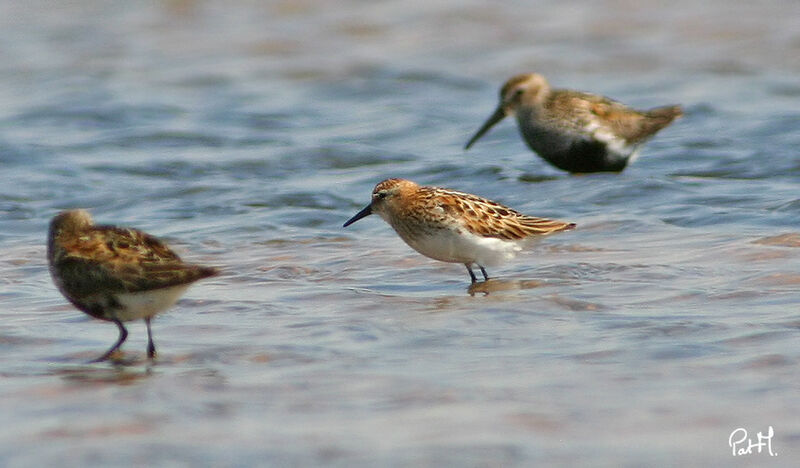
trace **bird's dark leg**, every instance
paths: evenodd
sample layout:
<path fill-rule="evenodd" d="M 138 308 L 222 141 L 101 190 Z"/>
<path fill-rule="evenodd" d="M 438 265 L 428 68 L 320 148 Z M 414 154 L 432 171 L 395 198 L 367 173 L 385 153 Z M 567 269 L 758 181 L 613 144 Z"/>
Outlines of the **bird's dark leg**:
<path fill-rule="evenodd" d="M 469 263 L 466 263 L 464 264 L 468 271 L 470 275 L 472 284 L 477 282 L 477 279 Z"/>
<path fill-rule="evenodd" d="M 99 362 L 103 361 L 107 359 L 124 343 L 127 338 L 128 333 L 122 322 L 116 319 L 111 320 L 118 326 L 119 332 L 119 336 L 117 341 L 108 351 L 98 358 L 90 362 Z"/>
<path fill-rule="evenodd" d="M 480 267 L 480 271 L 481 271 L 484 277 L 485 281 L 488 281 L 489 279 L 488 275 L 486 271 L 483 266 L 479 265 L 478 266 Z"/>
<path fill-rule="evenodd" d="M 148 335 L 148 339 L 147 354 L 149 359 L 154 359 L 156 355 L 156 351 L 154 343 L 152 338 L 151 325 L 151 319 L 152 318 L 148 317 L 144 319 Z"/>

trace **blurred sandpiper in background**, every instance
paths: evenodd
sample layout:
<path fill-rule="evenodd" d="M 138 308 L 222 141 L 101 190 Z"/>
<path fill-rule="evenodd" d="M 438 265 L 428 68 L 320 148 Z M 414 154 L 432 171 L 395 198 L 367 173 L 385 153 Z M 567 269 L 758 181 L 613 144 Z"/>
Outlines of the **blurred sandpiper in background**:
<path fill-rule="evenodd" d="M 728 437 L 736 428 L 774 428 L 772 464 L 789 466 L 799 458 L 800 316 L 800 155 L 800 3 L 788 1 L 463 1 L 258 1 L 50 2 L 0 2 L 0 168 L 0 465 L 13 467 L 138 465 L 219 466 L 725 466 L 731 459 Z M 87 207 L 97 219 L 156 233 L 191 263 L 224 267 L 227 274 L 195 285 L 170 312 L 153 319 L 160 353 L 154 365 L 145 358 L 147 336 L 138 324 L 123 348 L 135 365 L 84 364 L 117 338 L 114 326 L 99 326 L 64 300 L 49 277 L 46 256 L 47 225 L 55 213 Z M 378 182 L 391 176 L 472 193 L 537 216 L 576 222 L 578 229 L 549 238 L 490 271 L 493 285 L 471 295 L 463 265 L 436 262 L 414 252 L 381 221 L 341 228 Z M 554 87 L 592 92 L 640 109 L 680 103 L 684 116 L 659 132 L 623 172 L 572 176 L 531 153 L 511 121 L 496 126 L 466 153 L 462 147 L 497 104 L 497 89 L 509 76 L 540 72 Z M 757 464 L 764 454 L 735 459 Z"/>

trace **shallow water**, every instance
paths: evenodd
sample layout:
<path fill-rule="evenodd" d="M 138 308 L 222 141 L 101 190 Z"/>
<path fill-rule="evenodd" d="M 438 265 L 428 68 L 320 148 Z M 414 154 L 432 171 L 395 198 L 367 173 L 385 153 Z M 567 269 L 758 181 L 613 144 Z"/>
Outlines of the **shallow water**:
<path fill-rule="evenodd" d="M 520 466 L 793 465 L 799 455 L 800 231 L 799 227 L 800 131 L 800 5 L 790 2 L 623 2 L 346 1 L 202 2 L 175 0 L 141 5 L 128 2 L 0 2 L 0 284 L 0 465 L 337 466 Z M 225 275 L 195 285 L 173 310 L 153 321 L 160 357 L 154 365 L 144 361 L 146 335 L 142 323 L 130 324 L 125 366 L 84 364 L 114 343 L 115 326 L 87 319 L 58 294 L 47 273 L 44 241 L 48 219 L 60 209 L 88 207 L 99 222 L 133 225 L 167 239 L 189 260 L 223 267 Z M 546 165 L 526 149 L 511 122 L 503 122 L 466 153 L 461 147 L 494 108 L 498 86 L 515 72 L 542 72 L 554 85 L 599 92 L 640 108 L 682 102 L 687 115 L 653 139 L 625 173 L 570 177 Z M 342 230 L 340 225 L 367 202 L 373 185 L 389 175 L 476 193 L 529 213 L 575 221 L 579 229 L 548 238 L 503 267 L 491 269 L 494 280 L 470 289 L 463 266 L 434 262 L 411 251 L 375 216 Z M 727 437 L 738 427 L 764 432 L 774 426 L 773 452 L 732 458 Z"/>

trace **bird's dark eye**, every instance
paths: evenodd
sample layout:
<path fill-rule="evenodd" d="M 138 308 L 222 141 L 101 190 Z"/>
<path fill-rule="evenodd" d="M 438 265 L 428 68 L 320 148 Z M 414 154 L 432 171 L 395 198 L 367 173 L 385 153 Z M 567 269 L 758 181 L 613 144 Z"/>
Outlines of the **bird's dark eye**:
<path fill-rule="evenodd" d="M 383 191 L 376 193 L 376 197 L 379 199 L 385 199 L 387 195 L 387 192 Z"/>
<path fill-rule="evenodd" d="M 522 95 L 524 91 L 522 88 L 517 88 L 514 93 L 514 97 L 518 97 Z"/>

